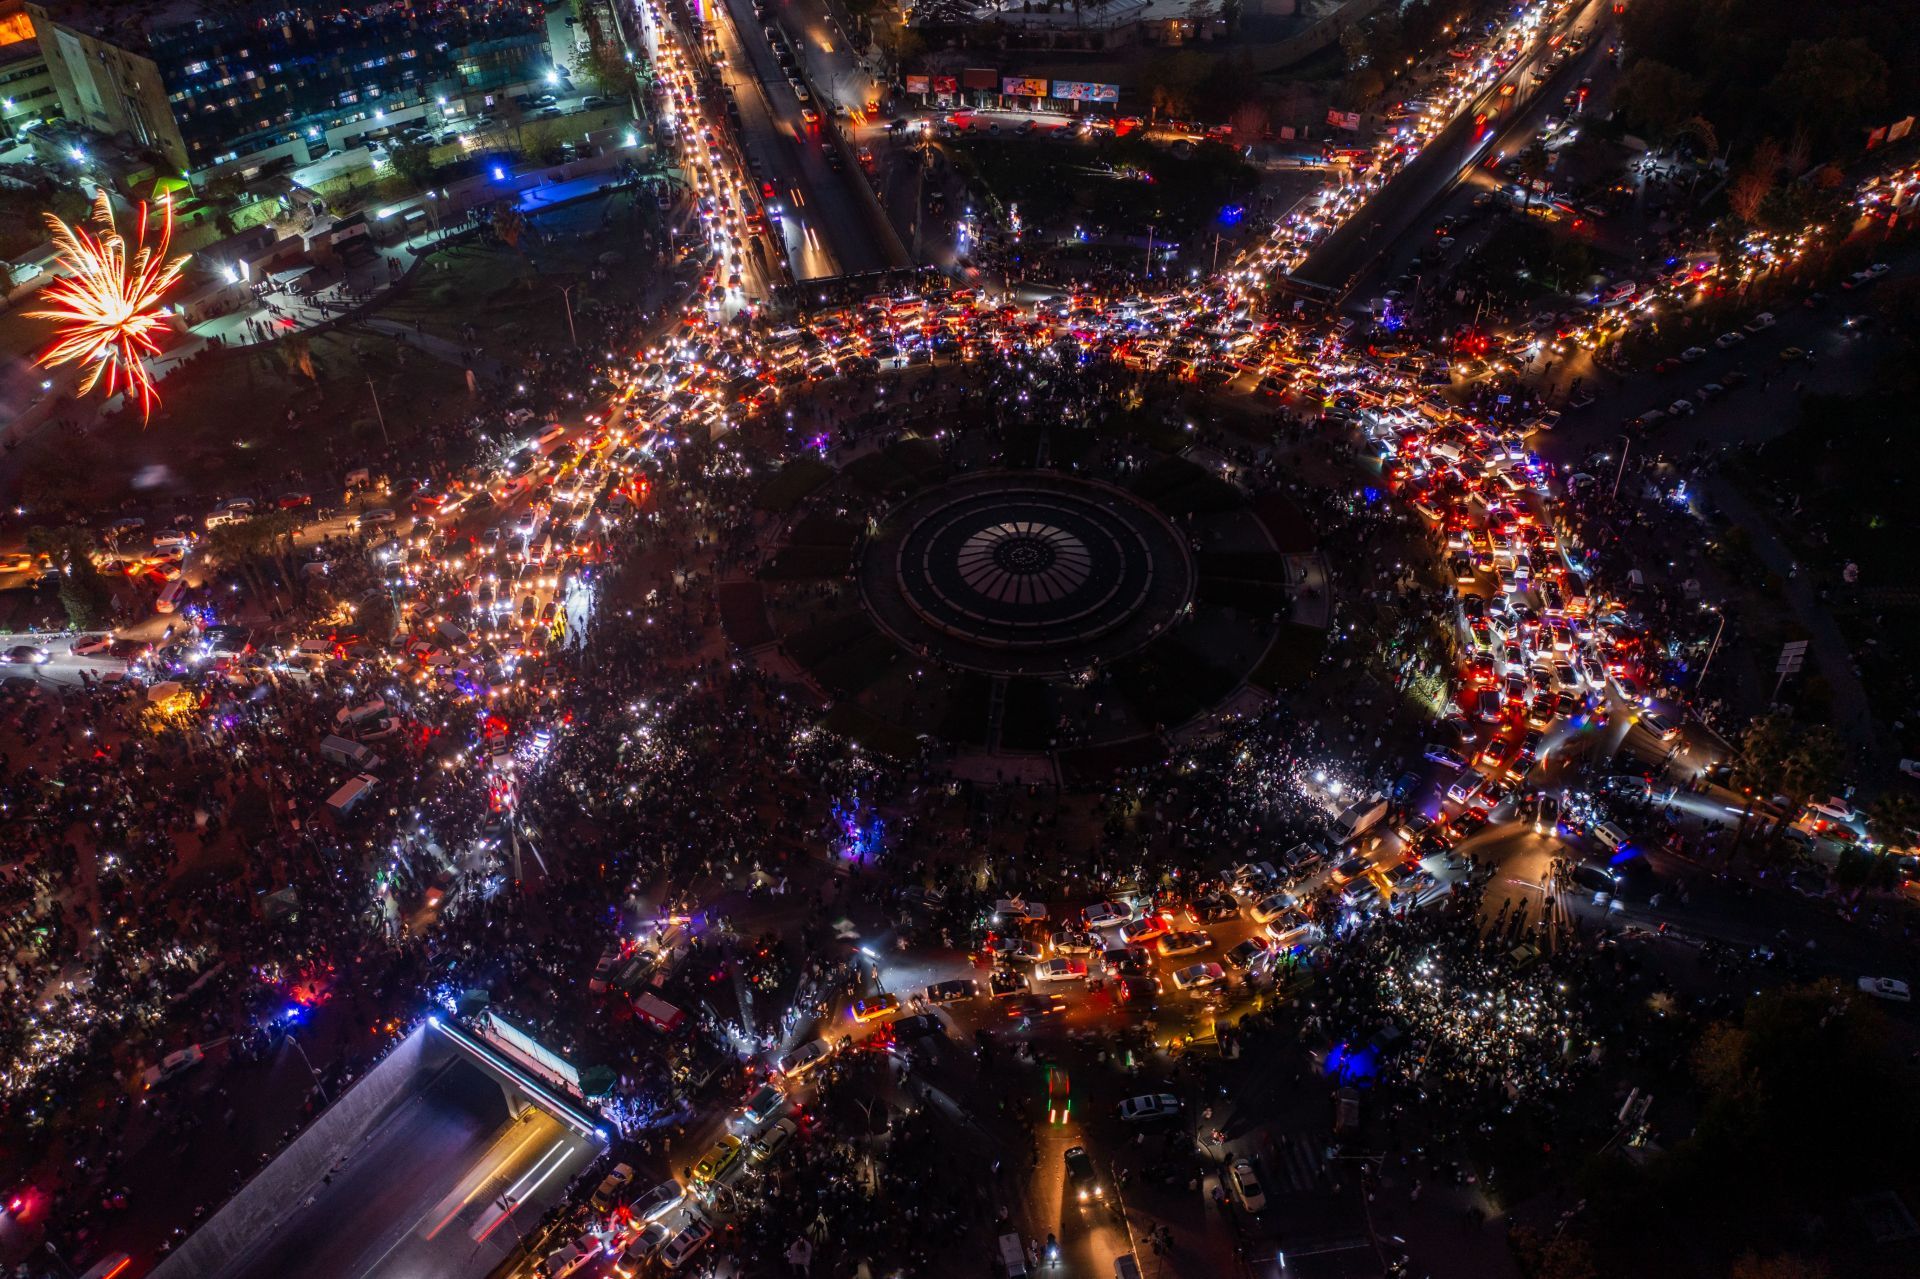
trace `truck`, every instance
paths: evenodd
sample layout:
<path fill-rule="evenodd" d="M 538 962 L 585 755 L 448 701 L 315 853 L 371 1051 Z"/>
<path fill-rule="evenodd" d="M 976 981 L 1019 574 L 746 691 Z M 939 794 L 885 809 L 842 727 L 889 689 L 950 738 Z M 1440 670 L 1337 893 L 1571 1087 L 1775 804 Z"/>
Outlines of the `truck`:
<path fill-rule="evenodd" d="M 350 816 L 371 793 L 377 785 L 377 779 L 369 774 L 363 773 L 351 779 L 336 790 L 325 803 L 328 811 L 335 819 L 344 819 Z"/>
<path fill-rule="evenodd" d="M 633 998 L 634 1010 L 638 1016 L 662 1033 L 670 1033 L 678 1029 L 685 1019 L 683 1011 L 650 992 L 644 992 Z"/>
<path fill-rule="evenodd" d="M 1337 842 L 1347 843 L 1359 838 L 1385 818 L 1389 808 L 1389 801 L 1383 797 L 1362 801 L 1349 806 L 1335 817 L 1332 824 L 1332 833 Z"/>
<path fill-rule="evenodd" d="M 329 761 L 365 773 L 378 766 L 381 757 L 369 747 L 359 742 L 330 734 L 324 737 L 319 748 L 320 754 Z"/>

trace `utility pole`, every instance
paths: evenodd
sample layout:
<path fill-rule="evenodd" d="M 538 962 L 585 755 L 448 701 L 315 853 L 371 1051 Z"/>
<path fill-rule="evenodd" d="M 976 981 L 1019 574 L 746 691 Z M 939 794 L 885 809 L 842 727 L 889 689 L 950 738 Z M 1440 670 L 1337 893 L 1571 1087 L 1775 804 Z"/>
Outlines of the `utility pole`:
<path fill-rule="evenodd" d="M 1703 662 L 1696 684 L 1696 690 L 1703 684 L 1709 666 L 1715 655 L 1723 633 L 1726 619 L 1724 610 L 1709 605 L 1708 607 L 1718 615 L 1719 622 L 1707 655 Z"/>
<path fill-rule="evenodd" d="M 1149 224 L 1149 232 L 1146 249 L 1146 277 L 1151 280 L 1152 272 L 1152 253 L 1155 228 L 1153 224 Z"/>
<path fill-rule="evenodd" d="M 1623 434 L 1623 450 L 1622 455 L 1610 496 L 1610 501 L 1617 502 L 1617 496 L 1630 449 L 1631 437 Z"/>
<path fill-rule="evenodd" d="M 375 386 L 370 374 L 366 380 L 384 443 L 390 449 L 391 443 L 384 420 L 384 416 L 379 403 Z"/>
<path fill-rule="evenodd" d="M 575 328 L 574 316 L 571 306 L 570 294 L 578 282 L 561 286 L 557 286 L 563 294 L 566 306 L 570 337 L 573 345 L 578 346 L 577 332 Z"/>

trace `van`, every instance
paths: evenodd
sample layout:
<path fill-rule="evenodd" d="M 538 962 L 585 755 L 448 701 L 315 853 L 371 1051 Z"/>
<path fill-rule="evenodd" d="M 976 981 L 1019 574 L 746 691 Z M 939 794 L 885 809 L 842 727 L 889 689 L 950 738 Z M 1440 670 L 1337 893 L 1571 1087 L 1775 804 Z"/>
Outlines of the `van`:
<path fill-rule="evenodd" d="M 343 819 L 349 816 L 372 792 L 377 785 L 377 779 L 370 775 L 363 773 L 350 780 L 337 789 L 326 802 L 327 809 L 336 818 Z"/>
<path fill-rule="evenodd" d="M 1447 792 L 1447 799 L 1456 803 L 1465 804 L 1472 800 L 1486 784 L 1486 778 L 1475 768 L 1466 768 L 1460 772 L 1449 786 Z"/>
<path fill-rule="evenodd" d="M 1624 830 L 1614 823 L 1603 821 L 1594 824 L 1590 832 L 1595 842 L 1610 852 L 1618 852 L 1629 845 L 1631 839 Z"/>
<path fill-rule="evenodd" d="M 156 610 L 163 614 L 172 614 L 179 608 L 189 588 L 185 578 L 181 577 L 169 582 L 156 599 Z"/>
<path fill-rule="evenodd" d="M 1000 1236 L 997 1242 L 998 1256 L 1001 1267 L 1008 1279 L 1022 1279 L 1029 1273 L 1026 1263 L 1026 1254 L 1018 1233 L 1008 1233 Z"/>
<path fill-rule="evenodd" d="M 336 714 L 335 721 L 337 726 L 346 726 L 359 723 L 384 713 L 387 708 L 383 700 L 375 698 L 355 706 L 343 708 Z"/>
<path fill-rule="evenodd" d="M 1142 1272 L 1132 1252 L 1116 1257 L 1114 1264 L 1114 1273 L 1115 1279 L 1141 1279 Z"/>
<path fill-rule="evenodd" d="M 1334 819 L 1332 833 L 1336 842 L 1345 843 L 1358 839 L 1385 817 L 1389 807 L 1388 800 L 1380 798 L 1351 805 Z"/>
<path fill-rule="evenodd" d="M 328 735 L 323 738 L 319 749 L 322 757 L 332 762 L 365 773 L 378 766 L 381 757 L 364 744 L 334 735 Z"/>

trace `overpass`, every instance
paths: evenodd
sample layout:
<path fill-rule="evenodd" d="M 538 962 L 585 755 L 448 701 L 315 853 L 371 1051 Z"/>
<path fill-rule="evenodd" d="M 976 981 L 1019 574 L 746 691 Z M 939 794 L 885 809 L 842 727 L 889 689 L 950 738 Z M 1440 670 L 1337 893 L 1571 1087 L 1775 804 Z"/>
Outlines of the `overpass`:
<path fill-rule="evenodd" d="M 607 1148 L 605 1121 L 490 1035 L 445 1017 L 423 1021 L 153 1271 L 155 1279 L 376 1279 L 402 1275 L 427 1279 L 481 1279 L 507 1258 Z"/>

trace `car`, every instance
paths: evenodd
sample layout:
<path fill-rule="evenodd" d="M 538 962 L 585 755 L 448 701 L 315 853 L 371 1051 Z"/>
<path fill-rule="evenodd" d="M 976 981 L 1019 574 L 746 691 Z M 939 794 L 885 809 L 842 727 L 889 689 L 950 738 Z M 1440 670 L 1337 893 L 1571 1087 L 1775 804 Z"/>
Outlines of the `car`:
<path fill-rule="evenodd" d="M 1292 892 L 1282 891 L 1270 895 L 1256 904 L 1251 913 L 1253 919 L 1256 923 L 1267 924 L 1293 908 L 1299 903 L 1297 898 Z"/>
<path fill-rule="evenodd" d="M 1707 351 L 1703 348 L 1695 346 L 1687 348 L 1681 352 L 1679 357 L 1682 362 L 1687 363 L 1696 362 L 1707 355 Z"/>
<path fill-rule="evenodd" d="M 1382 896 L 1379 887 L 1370 879 L 1359 879 L 1348 885 L 1341 892 L 1341 902 L 1351 910 L 1366 910 L 1378 903 Z"/>
<path fill-rule="evenodd" d="M 1091 955 L 1101 948 L 1099 942 L 1087 933 L 1064 931 L 1054 934 L 1049 940 L 1049 949 L 1059 955 Z"/>
<path fill-rule="evenodd" d="M 1638 716 L 1638 722 L 1642 727 L 1659 741 L 1664 743 L 1674 741 L 1680 734 L 1680 726 L 1664 715 L 1657 712 L 1647 712 Z"/>
<path fill-rule="evenodd" d="M 951 1004 L 976 998 L 979 993 L 978 984 L 970 979 L 957 979 L 934 984 L 926 989 L 926 998 L 929 1003 L 937 1005 Z"/>
<path fill-rule="evenodd" d="M 1227 978 L 1224 968 L 1218 963 L 1200 963 L 1179 970 L 1172 974 L 1171 979 L 1176 989 L 1184 991 L 1204 990 L 1219 984 Z"/>
<path fill-rule="evenodd" d="M 1864 992 L 1879 998 L 1899 1002 L 1911 1002 L 1911 991 L 1908 983 L 1897 979 L 1862 976 L 1858 980 L 1858 988 Z"/>
<path fill-rule="evenodd" d="M 591 1199 L 592 1208 L 603 1212 L 613 1207 L 619 1197 L 632 1182 L 634 1171 L 631 1165 L 621 1162 L 606 1174 L 596 1188 Z"/>
<path fill-rule="evenodd" d="M 1303 911 L 1290 911 L 1266 925 L 1266 939 L 1271 953 L 1281 954 L 1312 944 L 1320 938 L 1320 930 Z"/>
<path fill-rule="evenodd" d="M 1241 864 L 1233 868 L 1229 875 L 1232 892 L 1241 897 L 1257 898 L 1266 895 L 1281 877 L 1271 862 L 1261 861 Z"/>
<path fill-rule="evenodd" d="M 946 1026 L 937 1015 L 932 1013 L 922 1013 L 900 1019 L 891 1024 L 891 1030 L 897 1042 L 910 1043 L 923 1038 L 946 1035 Z"/>
<path fill-rule="evenodd" d="M 1031 904 L 1018 897 L 997 900 L 993 912 L 996 924 L 1010 922 L 1034 922 L 1047 920 L 1047 911 L 1043 905 Z"/>
<path fill-rule="evenodd" d="M 1182 1102 L 1175 1094 L 1160 1093 L 1140 1095 L 1121 1101 L 1116 1108 L 1117 1117 L 1125 1124 L 1153 1124 L 1178 1118 L 1182 1111 Z"/>
<path fill-rule="evenodd" d="M 732 1134 L 723 1134 L 692 1168 L 692 1180 L 697 1185 L 709 1184 L 715 1181 L 734 1165 L 743 1153 L 743 1143 L 740 1137 Z"/>
<path fill-rule="evenodd" d="M 38 666 L 50 662 L 50 654 L 44 649 L 31 645 L 17 645 L 6 650 L 5 657 L 7 663 L 17 665 Z"/>
<path fill-rule="evenodd" d="M 1724 350 L 1742 344 L 1746 339 L 1746 335 L 1738 330 L 1734 330 L 1724 333 L 1716 338 L 1714 343 L 1715 347 Z"/>
<path fill-rule="evenodd" d="M 1160 954 L 1165 957 L 1170 957 L 1194 953 L 1211 947 L 1213 943 L 1211 936 L 1202 931 L 1177 931 L 1168 934 L 1158 940 L 1157 946 Z"/>
<path fill-rule="evenodd" d="M 1077 1201 L 1082 1204 L 1104 1200 L 1106 1192 L 1091 1157 L 1083 1146 L 1072 1146 L 1065 1151 L 1064 1160 L 1067 1179 Z"/>
<path fill-rule="evenodd" d="M 1265 1208 L 1267 1201 L 1250 1159 L 1241 1158 L 1233 1161 L 1230 1166 L 1228 1179 L 1236 1199 L 1246 1212 L 1256 1214 Z"/>
<path fill-rule="evenodd" d="M 373 508 L 359 513 L 354 520 L 355 527 L 361 530 L 395 523 L 397 519 L 395 512 L 389 508 Z"/>
<path fill-rule="evenodd" d="M 1748 334 L 1758 334 L 1774 327 L 1777 322 L 1774 316 L 1769 312 L 1762 312 L 1757 315 L 1743 327 Z"/>
<path fill-rule="evenodd" d="M 1005 1003 L 1006 1014 L 1010 1019 L 1027 1020 L 1059 1014 L 1067 1010 L 1068 1005 L 1064 997 L 1054 994 L 1024 994 L 1011 997 Z"/>
<path fill-rule="evenodd" d="M 1271 945 L 1266 939 L 1256 936 L 1245 939 L 1228 950 L 1223 958 L 1227 966 L 1234 969 L 1245 970 L 1252 968 L 1267 958 L 1271 952 Z"/>
<path fill-rule="evenodd" d="M 628 1206 L 629 1214 L 634 1221 L 643 1223 L 655 1221 L 667 1214 L 684 1199 L 685 1191 L 676 1180 L 669 1178 L 631 1201 Z"/>
<path fill-rule="evenodd" d="M 990 975 L 989 984 L 992 995 L 997 998 L 1017 995 L 1030 989 L 1031 983 L 1027 975 L 1015 969 L 997 966 Z"/>
<path fill-rule="evenodd" d="M 1778 358 L 1784 363 L 1803 361 L 1809 358 L 1807 350 L 1796 346 L 1789 346 L 1780 351 Z"/>
<path fill-rule="evenodd" d="M 1139 976 L 1147 974 L 1151 967 L 1151 957 L 1145 949 L 1136 947 L 1120 947 L 1107 950 L 1102 955 L 1102 969 L 1107 975 L 1128 976 Z"/>
<path fill-rule="evenodd" d="M 999 936 L 990 941 L 987 949 L 1000 963 L 1022 962 L 1027 963 L 1036 962 L 1043 957 L 1040 948 L 1034 943 L 1019 937 Z"/>
<path fill-rule="evenodd" d="M 791 1119 L 782 1117 L 749 1145 L 748 1160 L 758 1166 L 772 1162 L 793 1141 L 798 1131 L 798 1125 Z"/>
<path fill-rule="evenodd" d="M 1239 912 L 1238 904 L 1229 897 L 1219 893 L 1207 893 L 1195 897 L 1186 907 L 1186 914 L 1191 921 L 1198 924 L 1219 922 L 1236 918 Z"/>
<path fill-rule="evenodd" d="M 1807 805 L 1807 811 L 1831 821 L 1846 824 L 1853 824 L 1862 821 L 1862 815 L 1847 799 L 1837 796 L 1829 796 L 1824 799 L 1811 801 Z"/>
<path fill-rule="evenodd" d="M 1150 914 L 1142 918 L 1131 921 L 1121 928 L 1121 938 L 1127 945 L 1136 945 L 1158 939 L 1169 931 L 1166 921 L 1157 914 Z"/>
<path fill-rule="evenodd" d="M 1468 762 L 1457 750 L 1441 745 L 1428 745 L 1425 749 L 1424 756 L 1426 760 L 1456 769 L 1464 768 Z"/>
<path fill-rule="evenodd" d="M 866 1023 L 884 1019 L 898 1012 L 899 1004 L 898 998 L 888 992 L 864 998 L 855 1002 L 850 1011 L 850 1015 L 858 1022 Z"/>
<path fill-rule="evenodd" d="M 677 1270 L 712 1239 L 713 1231 L 711 1227 L 701 1216 L 693 1215 L 679 1232 L 670 1239 L 657 1255 L 667 1270 Z"/>
<path fill-rule="evenodd" d="M 773 1117 L 787 1103 L 786 1093 L 772 1083 L 762 1086 L 745 1105 L 742 1114 L 749 1124 L 757 1127 Z"/>
<path fill-rule="evenodd" d="M 832 1055 L 832 1045 L 825 1038 L 817 1038 L 802 1045 L 782 1057 L 777 1064 L 777 1072 L 792 1079 L 804 1074 Z"/>
<path fill-rule="evenodd" d="M 642 1273 L 649 1260 L 656 1254 L 675 1233 L 664 1220 L 656 1219 L 647 1223 L 640 1232 L 627 1243 L 613 1272 L 622 1279 L 630 1279 Z"/>
<path fill-rule="evenodd" d="M 205 1060 L 204 1050 L 198 1045 L 193 1045 L 165 1056 L 160 1063 L 143 1071 L 140 1077 L 144 1089 L 149 1090 L 174 1078 L 200 1064 Z"/>
<path fill-rule="evenodd" d="M 1674 400 L 1668 407 L 1667 412 L 1669 416 L 1674 417 L 1690 416 L 1697 411 L 1696 405 L 1688 399 L 1682 398 Z"/>
<path fill-rule="evenodd" d="M 1134 912 L 1128 904 L 1115 901 L 1103 901 L 1087 907 L 1081 915 L 1087 928 L 1094 929 L 1117 926 L 1133 920 Z"/>
<path fill-rule="evenodd" d="M 1045 961 L 1035 966 L 1034 981 L 1046 983 L 1065 981 L 1084 981 L 1087 975 L 1087 966 L 1085 960 L 1063 957 Z"/>
<path fill-rule="evenodd" d="M 72 655 L 84 657 L 110 653 L 116 641 L 112 635 L 91 635 L 78 638 L 70 644 L 69 651 Z"/>

